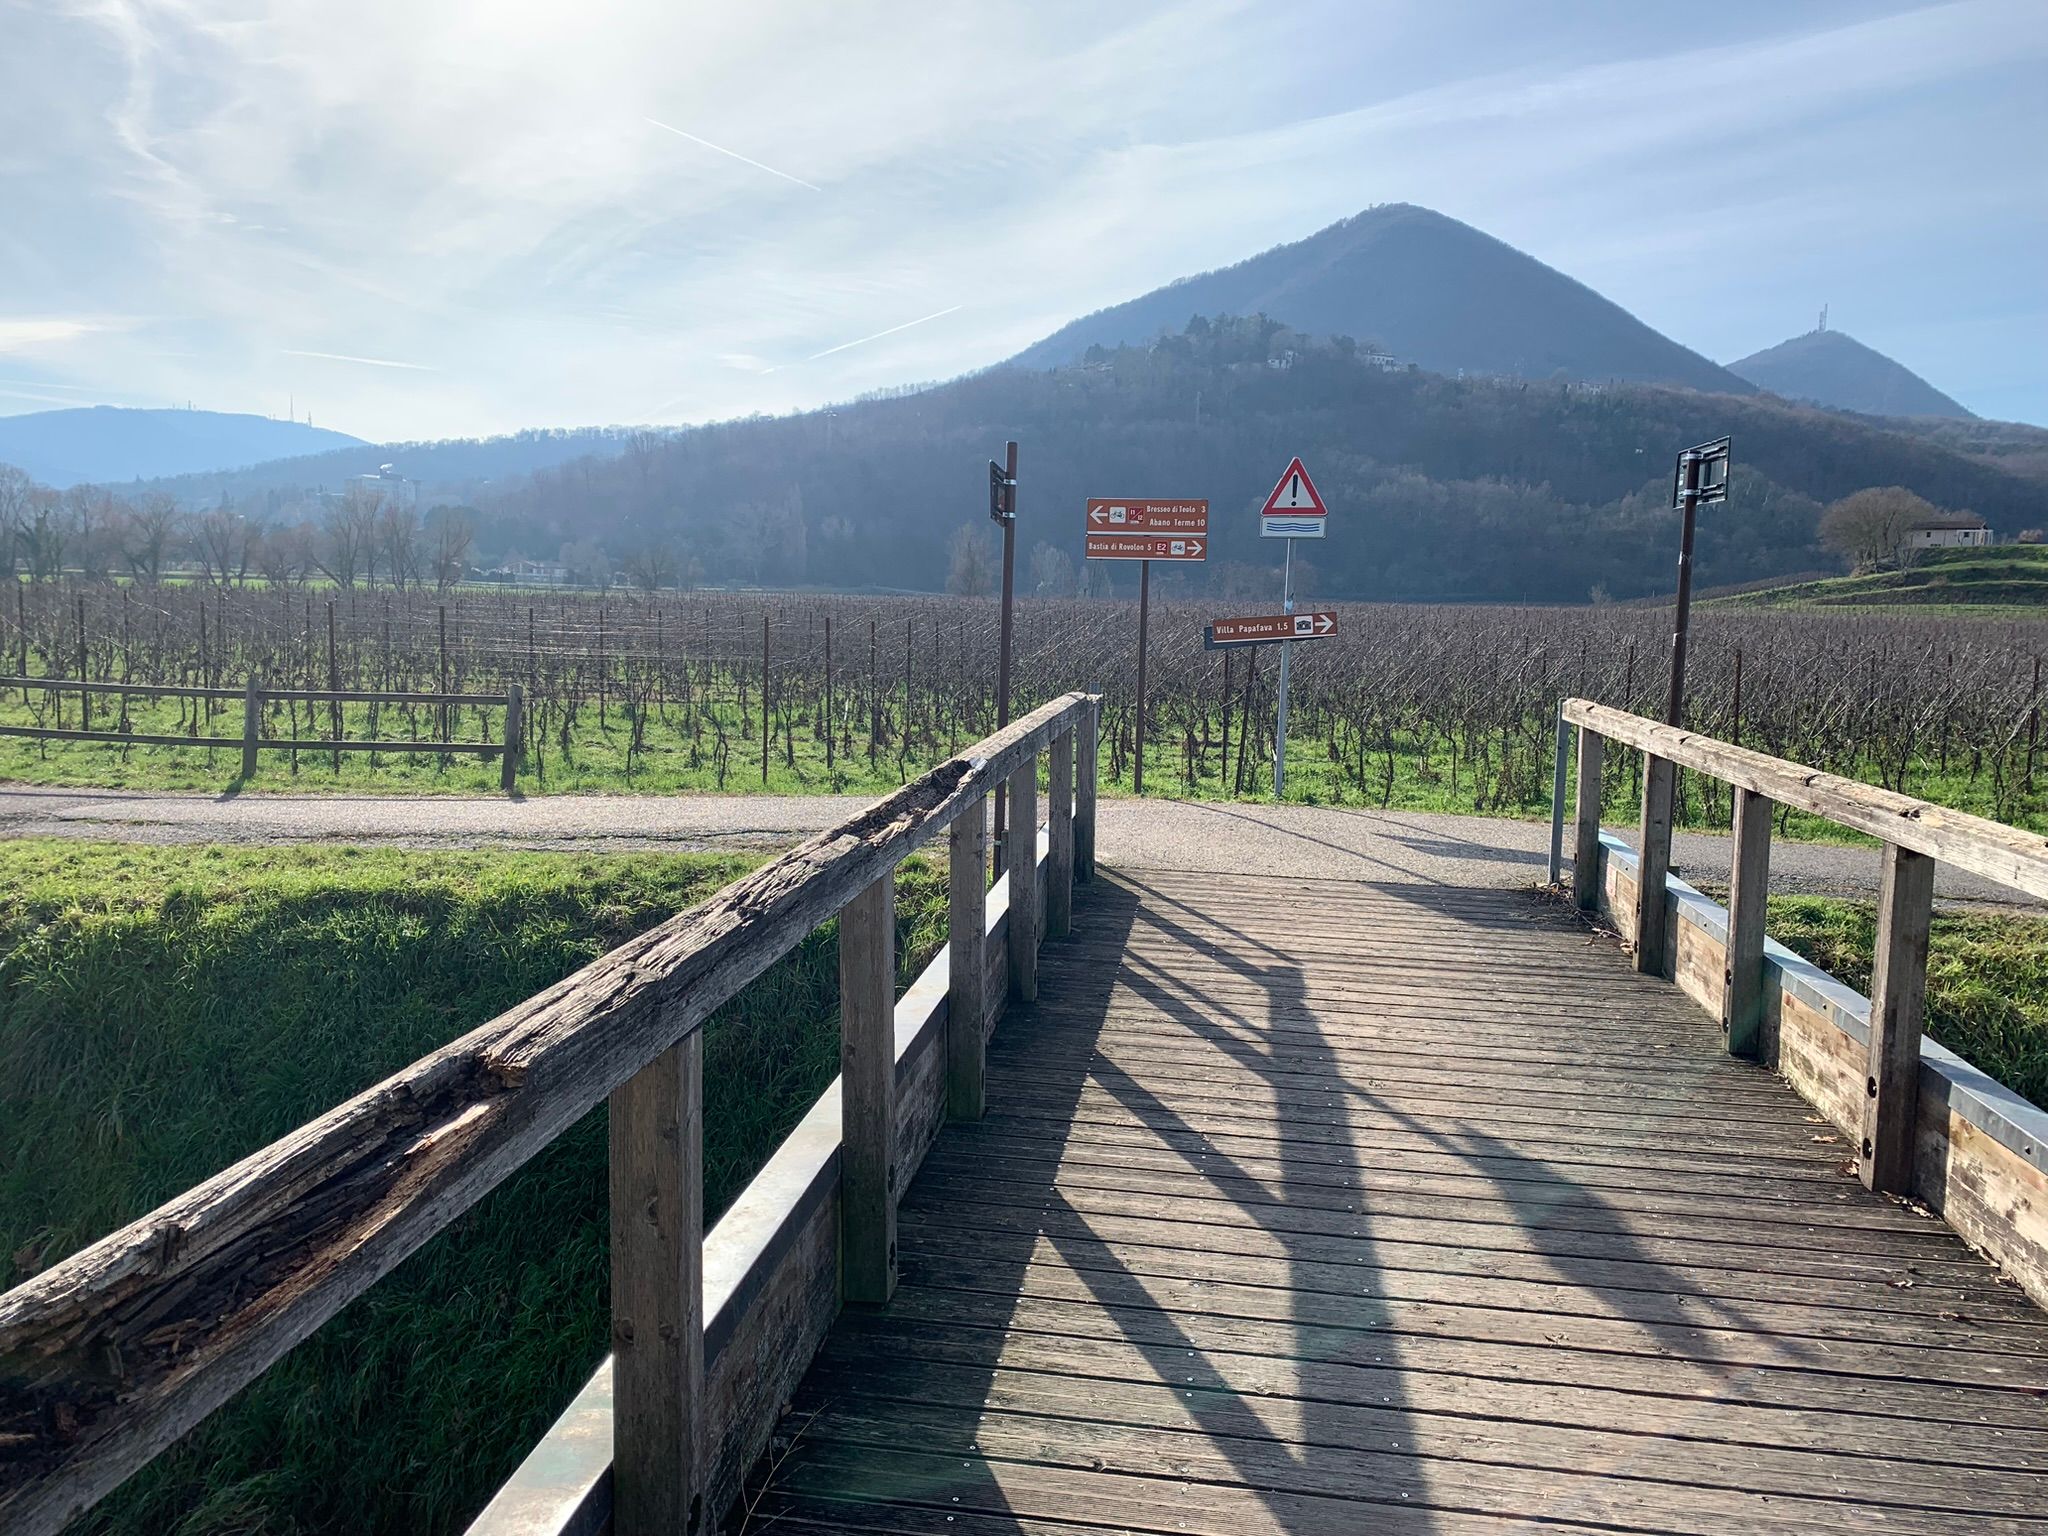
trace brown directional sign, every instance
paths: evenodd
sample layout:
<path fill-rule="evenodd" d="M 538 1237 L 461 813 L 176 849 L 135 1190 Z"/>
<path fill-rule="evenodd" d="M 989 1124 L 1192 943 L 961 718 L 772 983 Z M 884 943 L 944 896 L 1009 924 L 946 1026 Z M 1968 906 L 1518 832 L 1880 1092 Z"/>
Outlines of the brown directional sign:
<path fill-rule="evenodd" d="M 1205 628 L 1205 647 L 1211 649 L 1245 645 L 1267 644 L 1290 640 L 1305 640 L 1329 637 L 1337 632 L 1337 614 L 1331 611 L 1316 611 L 1285 615 L 1257 616 L 1217 620 Z"/>
<path fill-rule="evenodd" d="M 1087 503 L 1085 530 L 1090 534 L 1145 533 L 1163 533 L 1207 537 L 1210 504 L 1205 500 L 1144 500 L 1105 498 L 1090 498 Z"/>
<path fill-rule="evenodd" d="M 1086 535 L 1085 554 L 1087 559 L 1205 561 L 1208 542 L 1206 536 L 1188 536 L 1148 532 L 1134 533 L 1090 533 Z"/>

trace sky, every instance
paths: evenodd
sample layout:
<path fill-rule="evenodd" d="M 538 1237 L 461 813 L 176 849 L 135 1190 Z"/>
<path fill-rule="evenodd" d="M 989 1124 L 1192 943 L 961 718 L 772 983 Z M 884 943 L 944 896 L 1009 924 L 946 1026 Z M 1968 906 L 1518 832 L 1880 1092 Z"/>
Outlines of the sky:
<path fill-rule="evenodd" d="M 987 366 L 1081 314 L 1306 234 L 1378 202 L 1418 202 L 1478 226 L 1595 288 L 1674 338 L 1724 362 L 1830 321 L 1989 417 L 2048 423 L 2048 0 L 1543 3 L 1520 0 L 1203 0 L 1171 6 L 997 0 L 704 5 L 604 0 L 0 0 L 0 414 L 106 402 L 295 415 L 378 441 L 481 435 L 539 426 L 695 422 L 802 408 Z"/>

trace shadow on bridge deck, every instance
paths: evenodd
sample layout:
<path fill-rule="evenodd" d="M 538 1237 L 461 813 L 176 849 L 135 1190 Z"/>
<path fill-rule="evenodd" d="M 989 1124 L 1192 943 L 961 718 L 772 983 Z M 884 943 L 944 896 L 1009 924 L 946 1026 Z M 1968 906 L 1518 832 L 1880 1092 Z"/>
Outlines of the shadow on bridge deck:
<path fill-rule="evenodd" d="M 902 1286 L 890 1305 L 844 1315 L 791 1409 L 778 1459 L 751 1497 L 750 1530 L 945 1533 L 1189 1532 L 1233 1536 L 1612 1530 L 1692 1533 L 2048 1530 L 2048 1321 L 1938 1223 L 1868 1195 L 1841 1167 L 1850 1150 L 1780 1081 L 1723 1055 L 1714 1023 L 1565 914 L 1524 892 L 1107 871 L 1078 911 L 1074 940 L 1046 951 L 1040 1002 L 1008 1016 L 990 1051 L 987 1118 L 944 1131 L 900 1210 Z"/>

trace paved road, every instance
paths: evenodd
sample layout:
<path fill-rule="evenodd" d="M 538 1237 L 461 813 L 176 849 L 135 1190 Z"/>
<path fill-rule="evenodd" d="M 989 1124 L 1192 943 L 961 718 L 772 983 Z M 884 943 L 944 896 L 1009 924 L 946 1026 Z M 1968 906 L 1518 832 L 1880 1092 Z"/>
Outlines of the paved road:
<path fill-rule="evenodd" d="M 424 848 L 506 847 L 583 850 L 776 848 L 835 823 L 867 802 L 859 797 L 719 795 L 679 797 L 559 796 L 525 799 L 157 795 L 118 791 L 0 787 L 0 836 L 48 835 L 158 842 L 362 842 Z M 1226 873 L 1344 877 L 1392 882 L 1507 886 L 1540 881 L 1547 860 L 1548 825 L 1480 817 L 1319 807 L 1189 803 L 1105 799 L 1098 810 L 1098 854 L 1109 864 Z M 1774 888 L 1825 894 L 1870 894 L 1876 890 L 1879 856 L 1872 850 L 1780 842 L 1773 851 Z M 1729 856 L 1726 837 L 1680 832 L 1674 840 L 1674 868 L 1707 889 L 1725 885 Z M 1992 883 L 1943 867 L 1937 889 L 1948 900 L 2023 905 L 2026 901 Z"/>

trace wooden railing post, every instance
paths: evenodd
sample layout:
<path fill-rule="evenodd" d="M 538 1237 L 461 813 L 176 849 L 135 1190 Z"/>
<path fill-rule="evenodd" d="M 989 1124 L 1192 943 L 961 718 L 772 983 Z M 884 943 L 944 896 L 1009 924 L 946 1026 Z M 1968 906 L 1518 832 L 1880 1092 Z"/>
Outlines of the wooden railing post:
<path fill-rule="evenodd" d="M 1935 860 L 1889 843 L 1885 849 L 1872 980 L 1867 1076 L 1860 1164 L 1862 1182 L 1876 1192 L 1905 1195 L 1912 1193 L 1922 1028 Z"/>
<path fill-rule="evenodd" d="M 1099 719 L 1100 699 L 1090 698 L 1080 709 L 1076 731 L 1077 783 L 1074 817 L 1074 859 L 1075 877 L 1085 883 L 1093 880 L 1095 873 L 1097 783 L 1099 747 Z"/>
<path fill-rule="evenodd" d="M 894 1026 L 895 879 L 892 869 L 851 899 L 841 911 L 838 944 L 842 1034 L 841 1235 L 842 1292 L 847 1303 L 882 1304 L 891 1297 L 896 1279 L 895 1151 L 896 1129 Z"/>
<path fill-rule="evenodd" d="M 612 1326 L 614 1361 L 613 1530 L 621 1536 L 700 1532 L 703 1527 L 704 1430 L 702 1267 L 702 1033 L 694 1031 L 609 1095 Z"/>
<path fill-rule="evenodd" d="M 1057 734 L 1051 745 L 1048 785 L 1049 850 L 1046 870 L 1045 937 L 1064 938 L 1071 932 L 1074 861 L 1073 816 L 1073 762 L 1075 738 L 1072 729 Z"/>
<path fill-rule="evenodd" d="M 1727 1050 L 1734 1056 L 1757 1057 L 1764 1006 L 1764 958 L 1772 826 L 1774 802 L 1760 793 L 1736 787 L 1732 858 L 1721 1016 Z"/>
<path fill-rule="evenodd" d="M 508 686 L 501 763 L 501 791 L 508 794 L 514 792 L 517 773 L 523 751 L 523 686 L 513 682 Z"/>
<path fill-rule="evenodd" d="M 985 1053 L 988 963 L 986 935 L 986 901 L 988 886 L 987 839 L 988 798 L 980 796 L 949 828 L 949 931 L 947 1047 L 947 1111 L 952 1120 L 980 1120 L 985 1110 Z"/>
<path fill-rule="evenodd" d="M 1604 738 L 1589 727 L 1578 728 L 1575 846 L 1573 877 L 1573 901 L 1580 911 L 1596 911 L 1600 894 L 1600 831 Z"/>
<path fill-rule="evenodd" d="M 1641 974 L 1662 975 L 1667 932 L 1666 887 L 1670 856 L 1676 766 L 1669 760 L 1646 753 L 1639 841 L 1638 894 L 1635 928 L 1635 967 Z"/>
<path fill-rule="evenodd" d="M 1007 953 L 1011 996 L 1021 1002 L 1035 1001 L 1037 989 L 1038 910 L 1037 905 L 1037 841 L 1036 754 L 1026 758 L 1009 778 L 1008 905 Z"/>
<path fill-rule="evenodd" d="M 245 782 L 256 775 L 262 696 L 260 672 L 251 671 L 245 686 L 242 744 L 241 777 Z"/>
<path fill-rule="evenodd" d="M 1547 884 L 1554 888 L 1561 883 L 1570 728 L 1564 716 L 1564 702 L 1560 701 L 1555 726 L 1552 814 L 1548 855 Z"/>

